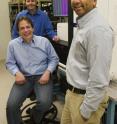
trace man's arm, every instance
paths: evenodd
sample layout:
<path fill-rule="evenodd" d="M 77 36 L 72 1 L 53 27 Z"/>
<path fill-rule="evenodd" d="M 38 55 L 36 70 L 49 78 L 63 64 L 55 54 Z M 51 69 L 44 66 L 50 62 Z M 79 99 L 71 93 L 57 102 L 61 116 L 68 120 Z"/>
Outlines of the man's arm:
<path fill-rule="evenodd" d="M 25 77 L 20 71 L 17 65 L 17 61 L 16 63 L 13 47 L 11 42 L 13 41 L 10 41 L 7 52 L 6 65 L 6 67 L 10 72 L 12 74 L 15 76 L 15 80 L 16 84 L 24 84 L 26 81 Z"/>
<path fill-rule="evenodd" d="M 12 41 L 10 41 L 7 52 L 6 63 L 6 67 L 10 72 L 10 73 L 14 75 L 17 73 L 15 72 L 20 72 L 19 67 L 18 69 L 17 63 L 15 59 L 14 50 L 13 51 Z"/>
<path fill-rule="evenodd" d="M 16 22 L 18 18 L 18 16 L 17 16 L 13 25 L 12 32 L 12 39 L 19 37 L 19 34 L 16 27 Z"/>
<path fill-rule="evenodd" d="M 12 39 L 19 37 L 19 34 L 17 29 L 16 26 L 17 19 L 21 17 L 21 16 L 25 16 L 25 11 L 20 11 L 22 12 L 19 12 L 16 16 L 15 22 L 14 22 L 12 30 Z"/>
<path fill-rule="evenodd" d="M 53 72 L 56 68 L 56 66 L 57 66 L 59 62 L 59 58 L 56 53 L 53 47 L 49 41 L 47 45 L 46 43 L 47 54 L 48 58 L 48 66 L 47 70 L 51 72 L 52 74 Z"/>
<path fill-rule="evenodd" d="M 89 75 L 88 84 L 89 84 L 86 88 L 86 94 L 85 94 L 83 103 L 81 104 L 80 111 L 82 116 L 87 119 L 90 118 L 91 114 L 98 109 L 99 105 L 102 101 L 104 98 L 106 92 L 106 88 L 109 84 L 109 72 L 111 61 L 112 54 L 113 42 L 113 38 L 112 31 L 110 30 L 108 30 L 102 27 L 98 27 L 89 32 L 87 42 L 88 49 L 87 54 L 87 60 L 89 67 Z"/>
<path fill-rule="evenodd" d="M 59 59 L 53 47 L 49 41 L 48 40 L 49 39 L 44 39 L 47 40 L 46 44 L 46 50 L 48 61 L 48 67 L 47 68 L 41 77 L 38 82 L 42 84 L 44 84 L 48 83 L 49 80 L 51 75 L 56 68 L 57 64 L 58 66 Z"/>
<path fill-rule="evenodd" d="M 45 25 L 46 33 L 53 41 L 57 42 L 61 39 L 57 36 L 57 34 L 53 29 L 52 23 L 47 15 L 45 15 L 45 19 L 46 17 L 45 21 Z"/>
<path fill-rule="evenodd" d="M 12 39 L 19 37 L 19 36 L 16 26 L 16 20 L 15 20 L 12 30 Z"/>

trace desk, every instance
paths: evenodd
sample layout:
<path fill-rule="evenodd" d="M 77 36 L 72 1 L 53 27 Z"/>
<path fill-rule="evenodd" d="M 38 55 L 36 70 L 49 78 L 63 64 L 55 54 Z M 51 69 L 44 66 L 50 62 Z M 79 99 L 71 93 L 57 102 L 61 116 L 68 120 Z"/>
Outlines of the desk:
<path fill-rule="evenodd" d="M 114 124 L 115 116 L 115 107 L 117 104 L 117 83 L 111 83 L 108 89 L 108 93 L 107 93 L 110 98 L 109 103 L 107 110 L 106 120 L 106 124 Z"/>

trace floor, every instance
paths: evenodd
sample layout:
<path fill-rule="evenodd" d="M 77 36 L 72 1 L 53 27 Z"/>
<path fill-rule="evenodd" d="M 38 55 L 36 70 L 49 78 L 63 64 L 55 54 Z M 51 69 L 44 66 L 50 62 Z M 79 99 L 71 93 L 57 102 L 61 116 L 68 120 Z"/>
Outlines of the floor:
<path fill-rule="evenodd" d="M 0 61 L 0 111 L 1 109 L 0 114 L 0 123 L 3 124 L 7 124 L 6 117 L 6 104 L 9 93 L 11 88 L 14 81 L 14 77 L 7 71 L 5 67 L 5 63 L 4 61 Z M 59 119 L 61 118 L 61 114 L 63 107 L 64 104 L 63 101 L 56 101 L 55 104 L 57 106 L 58 110 L 58 114 L 57 118 Z"/>

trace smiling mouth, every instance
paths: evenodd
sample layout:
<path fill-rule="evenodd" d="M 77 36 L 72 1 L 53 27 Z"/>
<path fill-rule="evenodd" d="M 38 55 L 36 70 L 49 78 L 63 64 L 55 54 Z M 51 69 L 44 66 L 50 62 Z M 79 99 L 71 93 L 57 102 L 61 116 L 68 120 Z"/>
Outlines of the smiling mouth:
<path fill-rule="evenodd" d="M 83 7 L 84 6 L 80 3 L 76 4 L 75 2 L 73 5 L 72 3 L 72 7 L 76 9 L 78 8 L 78 9 Z"/>
<path fill-rule="evenodd" d="M 82 8 L 81 6 L 79 7 L 74 8 L 74 11 L 79 12 L 83 9 Z"/>
<path fill-rule="evenodd" d="M 82 8 L 82 6 L 77 6 L 72 8 L 75 10 L 81 10 Z"/>
<path fill-rule="evenodd" d="M 25 33 L 24 36 L 27 37 L 31 35 L 29 33 Z"/>
<path fill-rule="evenodd" d="M 80 7 L 75 8 L 78 10 L 82 9 L 81 5 Z"/>

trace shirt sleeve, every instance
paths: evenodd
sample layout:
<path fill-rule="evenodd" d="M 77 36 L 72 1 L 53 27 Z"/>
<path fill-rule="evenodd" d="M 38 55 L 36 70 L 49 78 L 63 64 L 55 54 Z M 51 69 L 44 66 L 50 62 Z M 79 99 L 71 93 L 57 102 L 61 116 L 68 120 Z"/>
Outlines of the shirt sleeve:
<path fill-rule="evenodd" d="M 13 50 L 12 44 L 9 44 L 7 52 L 6 64 L 6 68 L 10 71 L 11 74 L 15 75 L 17 71 L 18 73 L 19 71 L 19 69 L 16 63 L 16 62 Z"/>
<path fill-rule="evenodd" d="M 80 111 L 82 116 L 88 119 L 89 118 L 90 118 L 92 112 L 96 111 L 98 109 L 99 105 L 102 101 L 104 98 L 106 92 L 106 88 L 109 84 L 109 72 L 111 61 L 112 56 L 113 40 L 113 35 L 112 30 L 109 30 L 102 27 L 98 27 L 88 32 L 87 37 L 87 45 L 86 45 L 88 49 L 87 50 L 87 61 L 89 65 L 89 76 L 88 80 L 89 84 L 86 89 L 86 93 L 84 97 L 84 100 L 80 107 Z"/>
<path fill-rule="evenodd" d="M 52 23 L 47 15 L 45 15 L 46 19 L 45 20 L 45 30 L 47 35 L 52 39 L 54 39 L 52 38 L 58 34 L 54 31 Z"/>
<path fill-rule="evenodd" d="M 19 37 L 19 34 L 17 30 L 16 23 L 17 19 L 20 17 L 19 14 L 17 15 L 12 28 L 12 39 Z"/>
<path fill-rule="evenodd" d="M 46 46 L 48 59 L 48 66 L 47 71 L 48 69 L 51 73 L 56 69 L 56 65 L 57 66 L 59 62 L 59 58 L 56 53 L 53 47 L 49 41 L 48 42 Z"/>

